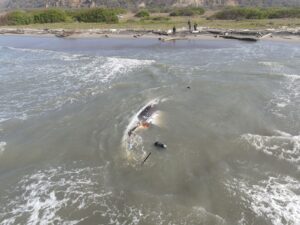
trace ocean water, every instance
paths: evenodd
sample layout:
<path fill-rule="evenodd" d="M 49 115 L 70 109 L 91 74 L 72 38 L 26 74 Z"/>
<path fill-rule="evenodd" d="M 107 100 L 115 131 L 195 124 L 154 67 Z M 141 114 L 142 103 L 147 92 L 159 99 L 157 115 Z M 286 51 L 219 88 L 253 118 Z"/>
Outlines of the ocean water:
<path fill-rule="evenodd" d="M 155 39 L 66 39 L 34 37 L 0 36 L 0 221 L 0 225 L 21 224 L 165 224 L 246 225 L 254 224 L 295 225 L 300 224 L 300 44 L 268 41 L 253 43 L 224 40 L 202 40 L 162 43 Z M 127 133 L 137 122 L 139 113 L 150 103 L 155 103 L 156 113 L 149 128 L 135 129 L 133 139 Z M 156 149 L 153 144 L 157 140 L 169 146 L 164 150 Z M 142 164 L 149 152 L 151 156 Z"/>

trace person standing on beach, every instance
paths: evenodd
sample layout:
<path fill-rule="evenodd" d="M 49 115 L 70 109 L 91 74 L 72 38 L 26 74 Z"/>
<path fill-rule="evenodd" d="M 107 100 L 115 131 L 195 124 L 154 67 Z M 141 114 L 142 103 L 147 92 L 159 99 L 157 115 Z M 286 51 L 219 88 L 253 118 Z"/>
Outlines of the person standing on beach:
<path fill-rule="evenodd" d="M 176 28 L 174 24 L 173 29 L 173 34 L 177 33 L 176 32 Z"/>
<path fill-rule="evenodd" d="M 197 28 L 198 24 L 196 23 L 194 23 L 194 31 L 197 31 Z"/>
<path fill-rule="evenodd" d="M 189 31 L 191 31 L 191 21 L 189 19 L 188 22 Z"/>

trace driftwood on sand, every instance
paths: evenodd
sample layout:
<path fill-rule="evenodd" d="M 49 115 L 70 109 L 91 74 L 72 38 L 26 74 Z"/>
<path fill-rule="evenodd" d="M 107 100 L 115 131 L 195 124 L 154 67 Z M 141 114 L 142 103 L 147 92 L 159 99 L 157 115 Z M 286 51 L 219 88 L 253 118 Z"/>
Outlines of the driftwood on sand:
<path fill-rule="evenodd" d="M 169 41 L 184 40 L 191 38 L 192 39 L 203 36 L 208 37 L 210 36 L 218 38 L 219 37 L 227 39 L 235 39 L 243 41 L 254 42 L 261 40 L 270 38 L 279 39 L 285 39 L 300 40 L 300 28 L 291 28 L 285 27 L 278 29 L 252 30 L 244 29 L 214 29 L 206 27 L 199 27 L 197 31 L 191 32 L 185 29 L 178 29 L 175 35 L 170 30 L 166 31 L 162 30 L 130 29 L 50 29 L 46 28 L 44 29 L 22 28 L 4 27 L 0 27 L 0 35 L 12 34 L 13 35 L 52 35 L 60 38 L 64 38 L 71 37 L 69 38 L 84 37 L 116 37 L 118 36 L 139 38 L 140 37 L 159 37 L 161 41 L 165 42 Z"/>
<path fill-rule="evenodd" d="M 219 36 L 225 39 L 234 39 L 242 41 L 255 42 L 259 40 L 257 37 L 243 36 L 227 35 L 223 35 Z"/>
<path fill-rule="evenodd" d="M 59 32 L 55 34 L 55 36 L 61 38 L 65 38 L 70 36 L 74 34 L 76 32 L 72 31 L 64 31 L 64 30 L 61 32 Z"/>

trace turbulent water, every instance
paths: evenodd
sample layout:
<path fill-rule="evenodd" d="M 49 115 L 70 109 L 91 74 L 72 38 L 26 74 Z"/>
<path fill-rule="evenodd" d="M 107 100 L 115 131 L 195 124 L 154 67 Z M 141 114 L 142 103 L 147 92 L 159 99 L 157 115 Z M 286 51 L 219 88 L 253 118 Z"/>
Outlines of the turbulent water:
<path fill-rule="evenodd" d="M 219 224 L 225 225 L 272 224 L 300 225 L 300 45 L 296 43 L 262 42 L 253 44 L 221 40 L 181 41 L 174 43 L 161 43 L 153 39 L 94 39 L 66 40 L 54 38 L 45 38 L 2 36 L 0 40 L 0 219 L 0 225 L 13 224 Z M 158 119 L 148 128 L 134 130 L 132 137 L 128 133 L 142 109 L 155 100 Z M 157 140 L 169 146 L 165 150 L 157 149 L 152 145 Z M 142 160 L 151 152 L 150 156 L 142 166 Z"/>

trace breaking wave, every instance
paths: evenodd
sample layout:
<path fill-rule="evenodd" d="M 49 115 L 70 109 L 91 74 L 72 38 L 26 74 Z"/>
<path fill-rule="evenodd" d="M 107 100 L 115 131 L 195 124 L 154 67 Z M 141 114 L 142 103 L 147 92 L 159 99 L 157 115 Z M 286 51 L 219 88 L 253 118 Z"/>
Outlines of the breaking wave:
<path fill-rule="evenodd" d="M 59 109 L 65 104 L 83 100 L 88 97 L 99 94 L 109 87 L 110 82 L 137 69 L 142 68 L 153 63 L 155 61 L 112 57 L 100 57 L 66 53 L 44 50 L 21 49 L 5 47 L 0 56 L 0 84 L 3 88 L 1 92 L 0 99 L 1 110 L 0 115 L 0 121 L 4 121 L 12 118 L 25 119 L 33 115 L 39 114 L 46 111 Z"/>
<path fill-rule="evenodd" d="M 0 197 L 0 203 L 6 206 L 0 209 L 0 225 L 17 224 L 27 224 L 31 225 L 40 224 L 78 224 L 83 223 L 92 224 L 96 221 L 105 224 L 164 224 L 168 223 L 175 224 L 214 224 L 225 225 L 225 220 L 219 216 L 209 212 L 199 206 L 191 208 L 169 203 L 168 197 L 162 197 L 167 201 L 161 201 L 161 197 L 154 196 L 146 193 L 136 193 L 136 199 L 144 198 L 144 201 L 132 201 L 124 191 L 118 191 L 109 186 L 109 180 L 108 173 L 110 165 L 108 162 L 106 165 L 98 167 L 69 168 L 65 166 L 40 170 L 25 176 L 16 184 L 15 188 L 10 189 L 5 197 Z M 128 193 L 132 198 L 135 193 Z"/>
<path fill-rule="evenodd" d="M 7 144 L 6 142 L 1 141 L 0 144 L 0 156 L 5 150 L 5 148 Z"/>
<path fill-rule="evenodd" d="M 242 141 L 243 140 L 255 149 L 262 152 L 266 154 L 277 158 L 277 159 L 286 161 L 298 167 L 298 170 L 300 170 L 300 136 L 293 136 L 290 134 L 279 131 L 277 131 L 277 135 L 271 136 L 264 136 L 256 134 L 245 134 L 241 136 Z"/>
<path fill-rule="evenodd" d="M 62 167 L 52 168 L 48 170 L 41 170 L 31 175 L 26 176 L 17 184 L 16 188 L 13 192 L 21 193 L 10 200 L 9 195 L 6 198 L 6 207 L 3 207 L 0 212 L 0 219 L 2 216 L 2 225 L 11 224 L 17 224 L 21 220 L 23 224 L 50 224 L 54 223 L 65 224 L 76 224 L 85 218 L 77 218 L 76 213 L 71 213 L 71 219 L 66 218 L 62 213 L 66 209 L 71 206 L 77 208 L 79 211 L 88 207 L 95 202 L 112 193 L 110 191 L 102 190 L 95 191 L 93 187 L 99 183 L 97 179 L 101 178 L 101 182 L 105 183 L 107 166 L 92 168 L 88 167 L 68 170 L 67 168 Z"/>
<path fill-rule="evenodd" d="M 294 112 L 290 112 L 290 107 L 300 106 L 300 75 L 294 73 L 295 71 L 286 66 L 283 65 L 277 62 L 262 62 L 259 64 L 265 65 L 274 76 L 282 77 L 282 80 L 280 82 L 280 89 L 274 92 L 274 96 L 271 100 L 269 106 L 270 104 L 270 109 L 272 113 L 282 118 L 287 117 L 287 115 Z"/>
<path fill-rule="evenodd" d="M 299 106 L 300 104 L 300 77 L 299 75 L 291 74 L 283 74 L 284 79 L 286 80 L 282 82 L 282 90 L 280 90 L 274 94 L 274 98 L 271 100 L 271 104 L 274 108 L 272 110 L 274 114 L 279 116 L 282 117 L 286 117 L 289 107 Z"/>
<path fill-rule="evenodd" d="M 256 184 L 245 179 L 241 179 L 235 178 L 232 180 L 225 183 L 226 186 L 232 195 L 240 194 L 242 200 L 257 217 L 264 217 L 268 219 L 272 224 L 277 225 L 295 225 L 300 223 L 300 184 L 298 180 L 289 176 L 273 176 L 273 175 L 264 180 L 261 180 Z"/>

